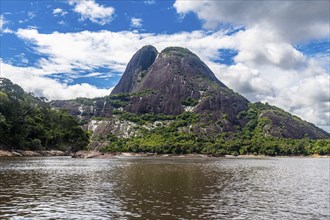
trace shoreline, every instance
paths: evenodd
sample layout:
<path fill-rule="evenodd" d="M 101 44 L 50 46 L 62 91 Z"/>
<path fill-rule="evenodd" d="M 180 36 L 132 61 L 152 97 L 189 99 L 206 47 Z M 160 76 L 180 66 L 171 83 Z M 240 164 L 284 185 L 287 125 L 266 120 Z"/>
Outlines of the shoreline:
<path fill-rule="evenodd" d="M 144 157 L 155 157 L 172 158 L 170 157 L 179 158 L 232 158 L 253 159 L 276 158 L 330 158 L 330 155 L 320 155 L 316 154 L 310 155 L 294 155 L 278 156 L 256 155 L 251 154 L 249 155 L 239 155 L 235 156 L 231 155 L 224 155 L 220 156 L 216 155 L 211 155 L 194 153 L 186 154 L 167 154 L 145 153 L 122 152 L 112 153 L 108 152 L 92 151 L 79 151 L 75 153 L 69 153 L 57 150 L 32 151 L 21 151 L 23 150 L 10 151 L 0 150 L 0 157 L 41 157 L 64 156 L 72 156 L 72 158 L 80 158 L 87 159 L 91 158 L 100 159 L 108 159 L 115 158 L 119 159 L 121 158 Z"/>
<path fill-rule="evenodd" d="M 72 156 L 72 154 L 63 151 L 57 150 L 50 150 L 36 151 L 32 151 L 18 150 L 12 151 L 0 150 L 0 157 L 42 157 L 61 156 Z"/>
<path fill-rule="evenodd" d="M 120 152 L 112 153 L 108 152 L 90 151 L 79 151 L 72 155 L 73 158 L 83 158 L 87 159 L 89 158 L 106 159 L 115 158 L 119 159 L 122 158 L 145 157 L 150 157 L 173 158 L 231 158 L 236 159 L 234 158 L 249 159 L 254 159 L 277 158 L 330 158 L 330 155 L 320 155 L 316 154 L 310 155 L 304 156 L 306 155 L 300 155 L 278 156 L 256 155 L 251 154 L 249 155 L 239 155 L 235 156 L 231 155 L 221 155 L 223 156 L 204 154 L 197 153 L 183 154 L 168 154 L 146 153 L 142 153 L 124 152 Z"/>

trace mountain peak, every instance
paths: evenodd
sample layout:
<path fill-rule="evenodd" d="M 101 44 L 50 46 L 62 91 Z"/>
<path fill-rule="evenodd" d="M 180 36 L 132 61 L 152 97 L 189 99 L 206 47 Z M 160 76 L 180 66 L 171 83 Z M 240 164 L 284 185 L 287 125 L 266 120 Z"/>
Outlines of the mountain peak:
<path fill-rule="evenodd" d="M 159 55 L 156 48 L 150 45 L 144 46 L 135 53 L 129 62 L 123 75 L 119 82 L 113 90 L 111 94 L 137 92 L 142 89 L 151 89 L 158 88 L 160 83 L 165 83 L 166 85 L 172 82 L 180 75 L 184 75 L 189 78 L 203 78 L 217 84 L 221 87 L 227 88 L 223 83 L 219 81 L 215 75 L 199 57 L 188 49 L 181 47 L 168 47 L 162 50 Z"/>
<path fill-rule="evenodd" d="M 129 62 L 125 71 L 121 79 L 118 84 L 112 92 L 112 94 L 124 93 L 139 94 L 144 94 L 144 96 L 133 97 L 130 102 L 123 110 L 140 114 L 151 112 L 154 113 L 161 113 L 169 115 L 177 115 L 182 113 L 189 108 L 189 111 L 201 112 L 205 111 L 216 112 L 227 109 L 229 117 L 234 120 L 235 114 L 247 108 L 248 100 L 241 96 L 236 94 L 221 82 L 217 78 L 214 74 L 200 58 L 188 49 L 180 47 L 168 47 L 161 51 L 157 58 L 158 52 L 153 46 L 148 45 L 143 47 L 135 53 Z M 235 106 L 233 111 L 231 107 L 233 103 Z"/>
<path fill-rule="evenodd" d="M 126 137 L 138 135 L 145 136 L 145 128 L 157 131 L 169 129 L 177 134 L 181 133 L 210 137 L 223 134 L 226 139 L 230 136 L 243 140 L 258 141 L 267 136 L 282 138 L 328 138 L 329 134 L 310 124 L 275 107 L 260 103 L 251 103 L 245 98 L 232 90 L 219 81 L 214 74 L 200 58 L 188 49 L 179 47 L 168 47 L 158 53 L 155 47 L 148 45 L 138 50 L 130 60 L 120 81 L 110 96 L 87 101 L 82 99 L 65 103 L 54 103 L 58 106 L 73 106 L 68 109 L 80 118 L 93 116 L 102 117 L 111 117 L 110 121 L 106 120 L 106 124 L 100 125 L 100 130 L 95 132 L 105 137 L 110 133 Z M 153 123 L 138 132 L 141 127 L 130 124 L 121 126 L 126 121 L 137 123 Z M 262 147 L 265 142 L 260 142 Z M 90 124 L 94 127 L 94 121 Z M 155 122 L 159 120 L 163 122 Z"/>
<path fill-rule="evenodd" d="M 163 50 L 162 50 L 160 54 L 161 56 L 163 55 L 167 56 L 165 55 L 172 55 L 181 57 L 190 56 L 188 55 L 198 57 L 193 53 L 189 50 L 189 49 L 181 47 L 168 47 Z"/>
<path fill-rule="evenodd" d="M 123 93 L 131 92 L 133 89 L 134 83 L 136 82 L 138 75 L 137 73 L 145 71 L 153 64 L 158 54 L 158 52 L 156 48 L 150 45 L 145 45 L 147 46 L 144 46 L 135 53 L 129 62 L 123 75 L 119 82 L 115 87 L 112 92 L 112 94 Z"/>

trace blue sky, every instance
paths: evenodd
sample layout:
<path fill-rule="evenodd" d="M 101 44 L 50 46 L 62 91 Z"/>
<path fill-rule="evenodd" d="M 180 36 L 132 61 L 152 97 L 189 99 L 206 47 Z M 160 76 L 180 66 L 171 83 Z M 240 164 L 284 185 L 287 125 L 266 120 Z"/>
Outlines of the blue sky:
<path fill-rule="evenodd" d="M 95 5 L 105 8 L 113 8 L 114 10 L 109 19 L 102 23 L 102 18 L 98 21 L 94 21 L 88 18 L 84 19 L 82 15 L 74 12 L 74 5 L 70 5 L 70 1 L 5 1 L 1 1 L 1 13 L 4 20 L 4 30 L 10 31 L 20 29 L 37 29 L 39 33 L 47 34 L 51 34 L 56 31 L 62 33 L 82 32 L 87 30 L 93 32 L 98 32 L 104 30 L 115 32 L 128 31 L 143 33 L 154 33 L 171 34 L 184 31 L 188 32 L 201 29 L 201 23 L 196 16 L 192 13 L 184 17 L 178 14 L 173 6 L 174 1 L 162 1 L 158 2 L 152 1 L 93 1 Z M 31 42 L 24 41 L 13 34 L 1 34 L 1 57 L 3 61 L 21 67 L 38 66 L 38 61 L 43 58 L 47 59 L 47 55 L 37 52 L 33 48 L 35 45 Z M 79 74 L 82 77 L 71 77 L 64 73 L 60 74 L 50 74 L 48 78 L 55 78 L 60 81 L 69 85 L 88 83 L 99 88 L 110 88 L 114 86 L 119 79 L 122 72 L 103 67 L 95 68 L 91 71 L 82 70 Z M 107 74 L 111 71 L 111 76 L 103 78 L 89 77 L 87 75 L 94 71 Z M 229 62 L 233 61 L 229 56 Z"/>
<path fill-rule="evenodd" d="M 70 99 L 81 96 L 92 97 L 107 95 L 119 80 L 131 56 L 143 45 L 152 44 L 160 51 L 168 46 L 180 46 L 188 48 L 198 55 L 213 71 L 220 80 L 252 101 L 261 101 L 276 105 L 311 122 L 329 131 L 330 103 L 329 55 L 330 51 L 329 26 L 329 1 L 219 1 L 189 1 L 171 0 L 127 1 L 67 0 L 55 1 L 1 0 L 0 36 L 1 40 L 1 76 L 6 77 L 22 86 L 25 90 L 50 99 Z"/>

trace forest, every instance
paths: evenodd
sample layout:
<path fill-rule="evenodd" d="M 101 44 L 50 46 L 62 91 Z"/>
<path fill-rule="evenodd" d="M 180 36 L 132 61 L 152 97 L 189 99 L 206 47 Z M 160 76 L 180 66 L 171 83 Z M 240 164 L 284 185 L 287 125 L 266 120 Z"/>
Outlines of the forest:
<path fill-rule="evenodd" d="M 249 154 L 258 155 L 278 156 L 301 155 L 310 155 L 314 154 L 325 155 L 330 155 L 330 139 L 322 139 L 314 140 L 306 137 L 301 139 L 283 138 L 264 135 L 262 129 L 268 121 L 262 118 L 257 117 L 259 111 L 268 106 L 260 103 L 251 104 L 250 110 L 246 113 L 251 115 L 250 120 L 242 131 L 236 132 L 223 132 L 215 136 L 203 135 L 195 133 L 187 133 L 182 130 L 183 127 L 197 123 L 201 119 L 198 114 L 187 112 L 177 116 L 170 116 L 166 115 L 149 113 L 140 115 L 125 112 L 120 114 L 122 120 L 126 120 L 134 122 L 140 125 L 145 125 L 151 122 L 160 121 L 170 121 L 168 126 L 161 126 L 151 130 L 140 127 L 140 135 L 129 138 L 119 138 L 113 134 L 108 135 L 107 140 L 110 144 L 101 150 L 105 152 L 145 152 L 161 154 L 179 154 L 196 153 L 207 154 L 216 156 L 231 155 L 245 155 Z"/>
<path fill-rule="evenodd" d="M 100 150 L 104 152 L 145 152 L 163 154 L 171 153 L 175 154 L 198 153 L 219 156 L 228 154 L 233 155 L 247 154 L 277 156 L 292 155 L 310 155 L 315 154 L 330 155 L 330 139 L 320 139 L 316 140 L 306 137 L 299 139 L 276 137 L 265 134 L 264 129 L 270 122 L 267 118 L 259 117 L 260 113 L 265 110 L 271 110 L 282 115 L 284 111 L 276 107 L 260 103 L 251 103 L 247 111 L 241 112 L 237 117 L 243 117 L 248 118 L 246 125 L 241 129 L 231 132 L 222 132 L 215 135 L 207 135 L 196 132 L 186 132 L 186 128 L 201 123 L 202 115 L 191 112 L 185 112 L 179 115 L 170 115 L 147 113 L 139 115 L 114 109 L 113 114 L 119 116 L 120 120 L 134 122 L 138 127 L 138 135 L 128 138 L 122 138 L 112 133 L 108 134 L 105 141 L 110 144 Z M 74 152 L 84 149 L 88 149 L 91 135 L 88 131 L 84 130 L 76 118 L 70 115 L 64 110 L 52 108 L 45 98 L 37 97 L 31 93 L 27 93 L 19 86 L 6 79 L 2 78 L 0 94 L 0 149 L 7 150 L 30 150 L 34 151 L 49 150 L 61 150 L 67 152 Z M 125 96 L 117 95 L 111 98 L 111 105 L 122 106 L 122 102 L 126 101 Z M 166 126 L 161 126 L 151 129 L 146 129 L 147 125 L 158 121 L 166 122 Z M 187 102 L 192 100 L 183 100 Z"/>
<path fill-rule="evenodd" d="M 35 151 L 56 149 L 68 152 L 74 152 L 85 148 L 89 142 L 89 134 L 81 128 L 75 118 L 70 115 L 63 110 L 56 110 L 51 108 L 44 98 L 36 97 L 32 94 L 24 92 L 22 88 L 6 79 L 2 78 L 0 94 L 0 149 L 11 150 L 31 150 Z"/>

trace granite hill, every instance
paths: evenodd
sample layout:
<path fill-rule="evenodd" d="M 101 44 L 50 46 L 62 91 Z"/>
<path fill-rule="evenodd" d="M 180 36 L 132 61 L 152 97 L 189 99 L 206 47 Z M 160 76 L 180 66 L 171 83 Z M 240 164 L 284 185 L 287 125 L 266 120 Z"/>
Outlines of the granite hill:
<path fill-rule="evenodd" d="M 143 46 L 130 60 L 122 77 L 109 96 L 92 99 L 81 98 L 67 101 L 53 101 L 52 106 L 66 109 L 72 114 L 78 117 L 81 123 L 93 133 L 91 148 L 104 149 L 110 149 L 114 148 L 124 150 L 138 149 L 142 145 L 146 146 L 140 151 L 156 151 L 149 142 L 155 141 L 163 144 L 154 145 L 160 147 L 162 152 L 167 152 L 166 147 L 170 149 L 180 141 L 180 137 L 184 140 L 189 140 L 188 144 L 193 145 L 200 151 L 205 150 L 202 146 L 209 141 L 210 145 L 221 145 L 222 141 L 227 142 L 240 140 L 239 144 L 253 145 L 253 141 L 265 139 L 275 141 L 283 140 L 315 139 L 325 139 L 330 137 L 328 133 L 317 127 L 277 107 L 261 103 L 250 103 L 246 98 L 235 92 L 219 81 L 211 70 L 193 53 L 187 49 L 179 47 L 168 47 L 159 53 L 153 46 Z M 240 147 L 232 151 L 238 152 Z M 174 139 L 169 143 L 167 139 Z"/>

